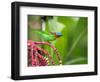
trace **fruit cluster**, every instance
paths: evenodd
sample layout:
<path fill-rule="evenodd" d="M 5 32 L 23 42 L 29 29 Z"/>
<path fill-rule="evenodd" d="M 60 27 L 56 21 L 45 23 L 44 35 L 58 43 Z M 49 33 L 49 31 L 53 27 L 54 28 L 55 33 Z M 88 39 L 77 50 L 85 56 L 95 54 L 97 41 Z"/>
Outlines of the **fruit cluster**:
<path fill-rule="evenodd" d="M 35 43 L 35 42 L 30 41 L 32 40 L 28 40 L 28 66 L 47 66 L 47 62 L 46 58 L 42 55 L 40 53 L 40 49 Z"/>
<path fill-rule="evenodd" d="M 55 65 L 55 62 L 52 57 L 50 53 L 47 51 L 38 46 L 39 45 L 43 44 L 41 45 L 47 45 L 51 47 L 54 51 L 58 59 L 60 65 L 62 65 L 62 61 L 60 57 L 60 55 L 58 51 L 51 43 L 47 42 L 33 42 L 32 40 L 28 40 L 28 66 L 44 66 L 51 65 Z"/>

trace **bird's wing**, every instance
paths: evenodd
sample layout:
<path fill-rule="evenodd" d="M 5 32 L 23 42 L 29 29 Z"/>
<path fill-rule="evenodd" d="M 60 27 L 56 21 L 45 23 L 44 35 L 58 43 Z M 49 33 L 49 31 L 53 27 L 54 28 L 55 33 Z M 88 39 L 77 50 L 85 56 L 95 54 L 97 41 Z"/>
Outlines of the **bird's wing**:
<path fill-rule="evenodd" d="M 38 30 L 36 31 L 35 32 L 40 35 L 40 34 L 44 34 L 48 35 L 52 34 L 46 31 L 40 31 Z"/>
<path fill-rule="evenodd" d="M 44 34 L 50 35 L 52 33 L 50 33 L 46 31 L 40 31 Z"/>

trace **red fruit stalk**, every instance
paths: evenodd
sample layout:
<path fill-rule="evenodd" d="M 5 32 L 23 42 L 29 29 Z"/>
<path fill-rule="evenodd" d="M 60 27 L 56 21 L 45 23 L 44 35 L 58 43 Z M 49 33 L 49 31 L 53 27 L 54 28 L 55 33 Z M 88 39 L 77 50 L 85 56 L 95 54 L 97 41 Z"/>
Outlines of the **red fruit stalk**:
<path fill-rule="evenodd" d="M 48 65 L 47 61 L 42 54 L 41 54 L 37 51 L 40 51 L 44 54 L 49 58 L 50 63 L 54 65 L 55 63 L 51 55 L 45 50 L 39 47 L 38 45 L 41 44 L 50 46 L 54 51 L 56 54 L 59 61 L 59 64 L 63 64 L 62 63 L 60 56 L 60 55 L 57 50 L 54 46 L 47 42 L 33 42 L 32 40 L 28 40 L 28 65 L 31 66 L 47 66 Z"/>
<path fill-rule="evenodd" d="M 62 61 L 60 57 L 60 55 L 57 49 L 52 45 L 48 42 L 33 42 L 36 44 L 44 44 L 50 46 L 54 51 L 57 56 L 58 60 L 59 60 L 59 64 L 63 65 L 62 64 Z"/>
<path fill-rule="evenodd" d="M 38 53 L 38 49 L 36 44 L 34 44 L 34 41 L 33 43 L 30 39 L 28 42 L 28 66 L 47 66 L 47 61 L 43 56 Z"/>

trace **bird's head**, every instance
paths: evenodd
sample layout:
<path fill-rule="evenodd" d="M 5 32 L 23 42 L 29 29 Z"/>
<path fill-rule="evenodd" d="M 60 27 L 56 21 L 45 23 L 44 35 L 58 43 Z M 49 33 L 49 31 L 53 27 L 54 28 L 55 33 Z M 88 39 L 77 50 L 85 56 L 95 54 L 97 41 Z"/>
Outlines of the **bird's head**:
<path fill-rule="evenodd" d="M 51 34 L 54 34 L 56 38 L 63 36 L 62 35 L 62 33 L 60 32 L 55 32 Z"/>

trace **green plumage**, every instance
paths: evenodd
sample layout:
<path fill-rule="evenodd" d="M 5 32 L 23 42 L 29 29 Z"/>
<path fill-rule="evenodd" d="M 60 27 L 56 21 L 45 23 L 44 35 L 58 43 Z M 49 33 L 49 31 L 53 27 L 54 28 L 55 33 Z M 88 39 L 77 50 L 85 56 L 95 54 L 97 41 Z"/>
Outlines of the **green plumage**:
<path fill-rule="evenodd" d="M 34 31 L 45 41 L 49 41 L 47 42 L 51 41 L 56 40 L 56 38 L 54 34 L 49 33 L 45 31 Z"/>

